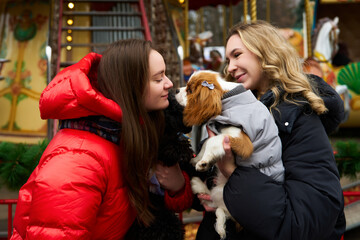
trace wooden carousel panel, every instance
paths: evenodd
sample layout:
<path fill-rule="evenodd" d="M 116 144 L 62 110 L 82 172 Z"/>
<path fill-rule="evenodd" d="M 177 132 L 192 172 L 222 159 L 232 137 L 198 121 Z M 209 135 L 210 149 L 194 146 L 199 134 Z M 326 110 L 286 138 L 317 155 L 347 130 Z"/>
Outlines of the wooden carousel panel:
<path fill-rule="evenodd" d="M 47 61 L 45 53 L 49 24 L 49 3 L 44 1 L 20 2 L 12 2 L 7 4 L 5 10 L 6 17 L 4 26 L 0 57 L 11 60 L 5 63 L 0 74 L 5 78 L 1 81 L 0 88 L 0 141 L 6 136 L 19 136 L 26 142 L 27 137 L 32 138 L 35 136 L 42 137 L 46 137 L 46 131 L 47 121 L 41 120 L 38 108 L 38 103 L 42 90 L 46 87 L 47 71 Z"/>
<path fill-rule="evenodd" d="M 1 107 L 0 113 L 1 111 L 0 118 L 0 126 L 2 127 L 7 125 L 8 124 L 8 120 L 10 116 L 11 106 L 11 102 L 7 99 L 5 97 L 1 97 L 0 100 L 0 109 Z"/>
<path fill-rule="evenodd" d="M 25 133 L 25 129 L 26 130 L 41 132 L 46 133 L 47 127 L 46 129 L 47 124 L 47 120 L 39 120 L 40 113 L 39 109 L 39 105 L 38 101 L 32 101 L 28 100 L 30 101 L 22 101 L 18 104 L 17 109 L 17 114 L 16 123 Z"/>

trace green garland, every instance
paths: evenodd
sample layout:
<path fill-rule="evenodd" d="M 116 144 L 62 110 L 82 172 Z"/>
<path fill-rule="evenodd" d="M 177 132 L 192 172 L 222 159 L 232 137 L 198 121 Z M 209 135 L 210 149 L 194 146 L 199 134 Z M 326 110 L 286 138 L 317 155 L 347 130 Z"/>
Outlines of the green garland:
<path fill-rule="evenodd" d="M 49 142 L 47 139 L 46 139 L 34 145 L 28 145 L 20 143 L 0 142 L 0 185 L 5 185 L 10 189 L 15 190 L 19 190 L 22 185 L 26 182 L 30 175 L 37 165 L 43 153 Z M 340 176 L 347 176 L 354 179 L 360 171 L 360 143 L 353 141 L 339 141 L 335 143 L 336 152 L 335 150 L 335 157 Z"/>
<path fill-rule="evenodd" d="M 43 153 L 49 142 L 47 139 L 46 139 L 34 145 L 29 145 L 21 143 L 1 142 L 0 145 L 0 184 L 5 185 L 12 190 L 19 190 L 22 185 L 26 182 L 30 175 L 37 165 Z"/>
<path fill-rule="evenodd" d="M 335 143 L 336 150 L 335 153 L 335 157 L 340 176 L 347 176 L 353 179 L 357 177 L 357 175 L 360 171 L 360 146 L 359 142 L 353 141 L 339 141 Z"/>

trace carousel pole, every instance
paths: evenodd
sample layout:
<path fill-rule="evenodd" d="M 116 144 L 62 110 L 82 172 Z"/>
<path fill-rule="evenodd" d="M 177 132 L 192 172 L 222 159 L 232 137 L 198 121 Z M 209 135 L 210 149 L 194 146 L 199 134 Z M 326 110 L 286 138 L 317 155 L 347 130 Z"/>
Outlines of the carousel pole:
<path fill-rule="evenodd" d="M 0 7 L 0 46 L 2 46 L 2 43 L 4 30 L 6 23 L 6 16 L 5 11 L 7 2 L 2 2 L 1 0 Z"/>
<path fill-rule="evenodd" d="M 196 9 L 197 15 L 197 20 L 195 24 L 195 29 L 197 35 L 199 33 L 201 28 L 199 20 L 201 13 L 200 11 L 201 9 L 197 10 Z"/>
<path fill-rule="evenodd" d="M 199 34 L 200 33 L 205 31 L 204 24 L 204 12 L 203 8 L 200 8 L 199 12 L 200 10 L 200 30 Z"/>
<path fill-rule="evenodd" d="M 232 27 L 233 23 L 233 7 L 232 0 L 230 0 L 229 9 L 229 27 Z"/>
<path fill-rule="evenodd" d="M 222 6 L 222 10 L 223 26 L 223 43 L 224 47 L 226 43 L 227 27 L 227 23 L 226 19 L 227 21 L 226 14 L 227 16 L 226 11 L 226 6 L 224 5 Z"/>
<path fill-rule="evenodd" d="M 244 0 L 243 5 L 243 10 L 244 20 L 243 18 L 244 23 L 247 23 L 248 7 L 248 1 L 246 0 Z"/>
<path fill-rule="evenodd" d="M 185 45 L 184 54 L 185 57 L 188 57 L 190 53 L 189 48 L 188 30 L 189 23 L 188 16 L 189 5 L 188 4 L 189 0 L 185 0 L 185 9 L 184 14 L 185 24 L 184 41 Z"/>
<path fill-rule="evenodd" d="M 230 0 L 229 7 L 229 17 L 228 26 L 231 27 L 233 26 L 233 12 L 232 1 Z M 224 23 L 223 34 L 223 41 L 225 47 L 226 42 L 227 32 L 226 23 L 225 25 L 226 20 L 226 16 L 224 15 L 223 18 Z M 223 15 L 224 13 L 225 15 L 226 9 L 226 8 L 227 7 L 223 6 Z"/>
<path fill-rule="evenodd" d="M 270 0 L 266 0 L 266 21 L 270 23 Z"/>
<path fill-rule="evenodd" d="M 253 22 L 257 20 L 257 13 L 256 4 L 256 0 L 251 0 L 250 5 L 251 3 L 251 21 Z"/>
<path fill-rule="evenodd" d="M 306 32 L 307 50 L 307 55 L 308 57 L 312 57 L 311 37 L 310 16 L 310 5 L 309 0 L 305 0 L 305 7 L 306 25 Z"/>
<path fill-rule="evenodd" d="M 204 26 L 203 13 L 203 11 L 204 13 L 203 8 L 201 8 L 197 10 L 197 14 L 196 29 L 196 35 L 197 35 L 202 32 L 204 32 Z"/>

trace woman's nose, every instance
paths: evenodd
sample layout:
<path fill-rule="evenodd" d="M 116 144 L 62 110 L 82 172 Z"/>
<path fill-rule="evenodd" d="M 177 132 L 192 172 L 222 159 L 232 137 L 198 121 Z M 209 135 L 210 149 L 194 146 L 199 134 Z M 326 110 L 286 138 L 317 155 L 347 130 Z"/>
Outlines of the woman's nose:
<path fill-rule="evenodd" d="M 165 87 L 169 89 L 173 87 L 173 84 L 171 80 L 166 76 L 165 76 L 167 83 L 166 81 Z"/>
<path fill-rule="evenodd" d="M 231 62 L 233 61 L 229 61 L 227 71 L 230 73 L 234 71 L 236 69 L 233 63 Z"/>

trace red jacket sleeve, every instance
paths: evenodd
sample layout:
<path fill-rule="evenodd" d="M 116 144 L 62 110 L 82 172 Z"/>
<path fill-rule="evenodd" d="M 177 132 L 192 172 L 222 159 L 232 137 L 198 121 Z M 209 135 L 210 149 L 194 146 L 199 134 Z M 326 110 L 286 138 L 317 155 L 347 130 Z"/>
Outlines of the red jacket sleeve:
<path fill-rule="evenodd" d="M 169 209 L 176 212 L 181 212 L 191 207 L 193 200 L 194 196 L 191 188 L 190 179 L 187 173 L 183 171 L 182 172 L 182 173 L 185 179 L 185 184 L 183 188 L 177 193 L 173 196 L 169 195 L 168 191 L 165 191 L 165 195 L 164 198 L 165 202 L 165 206 Z"/>

